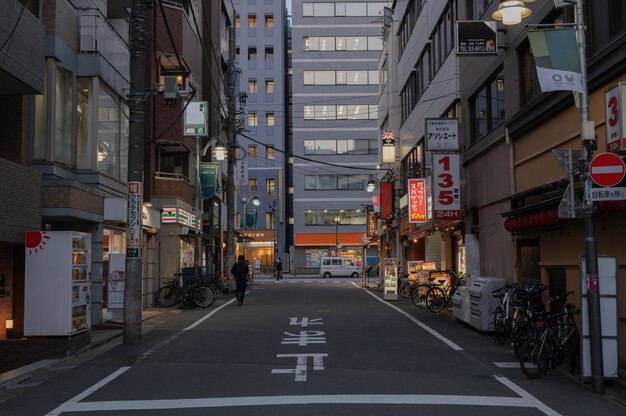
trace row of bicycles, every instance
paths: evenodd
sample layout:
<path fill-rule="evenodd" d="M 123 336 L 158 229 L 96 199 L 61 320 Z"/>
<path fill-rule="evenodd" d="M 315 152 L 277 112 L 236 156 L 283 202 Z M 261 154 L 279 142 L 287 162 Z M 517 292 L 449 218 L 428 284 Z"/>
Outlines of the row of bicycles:
<path fill-rule="evenodd" d="M 508 343 L 514 351 L 524 374 L 530 378 L 538 378 L 546 374 L 549 369 L 553 370 L 566 362 L 570 374 L 574 374 L 579 365 L 580 355 L 580 338 L 574 315 L 580 313 L 567 299 L 575 292 L 571 291 L 548 298 L 550 303 L 555 309 L 548 313 L 543 303 L 544 293 L 548 287 L 537 281 L 528 285 L 508 284 L 494 291 L 493 295 L 500 299 L 500 305 L 496 307 L 494 317 L 494 331 L 496 341 L 503 345 Z"/>
<path fill-rule="evenodd" d="M 175 273 L 173 278 L 160 287 L 155 294 L 155 305 L 160 307 L 169 308 L 177 305 L 188 306 L 195 306 L 205 308 L 212 306 L 220 296 L 232 297 L 235 288 L 229 288 L 230 279 L 217 275 L 204 275 L 197 279 L 195 277 L 189 285 L 183 285 L 183 273 Z M 254 283 L 253 275 L 248 276 L 247 287 Z"/>
<path fill-rule="evenodd" d="M 400 283 L 398 292 L 401 298 L 410 298 L 416 307 L 420 309 L 427 309 L 433 313 L 438 313 L 445 308 L 452 306 L 452 298 L 457 289 L 461 286 L 465 284 L 468 275 L 464 274 L 459 276 L 452 269 L 448 273 L 452 279 L 438 279 L 430 277 L 424 282 L 421 283 L 414 279 L 402 279 Z"/>

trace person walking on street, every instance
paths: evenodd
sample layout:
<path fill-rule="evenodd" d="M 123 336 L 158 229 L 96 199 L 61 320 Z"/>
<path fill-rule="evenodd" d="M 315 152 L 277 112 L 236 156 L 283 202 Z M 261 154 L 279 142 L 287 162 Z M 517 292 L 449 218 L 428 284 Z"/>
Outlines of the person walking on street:
<path fill-rule="evenodd" d="M 275 265 L 276 277 L 276 281 L 278 281 L 282 280 L 283 277 L 282 274 L 283 269 L 282 264 L 280 258 L 277 258 L 276 261 Z"/>
<path fill-rule="evenodd" d="M 245 260 L 244 255 L 239 255 L 237 263 L 235 263 L 231 269 L 231 274 L 235 277 L 236 283 L 236 297 L 239 305 L 242 305 L 244 300 L 247 281 L 247 277 L 249 272 L 249 267 Z"/>

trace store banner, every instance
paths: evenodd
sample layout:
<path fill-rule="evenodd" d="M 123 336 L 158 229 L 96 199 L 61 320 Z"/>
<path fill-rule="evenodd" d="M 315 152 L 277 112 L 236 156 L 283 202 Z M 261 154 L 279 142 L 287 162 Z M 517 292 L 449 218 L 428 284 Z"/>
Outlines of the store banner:
<path fill-rule="evenodd" d="M 368 239 L 376 238 L 377 234 L 377 221 L 373 205 L 368 205 L 366 208 L 367 233 L 366 235 Z"/>
<path fill-rule="evenodd" d="M 460 155 L 456 153 L 433 153 L 433 213 L 434 219 L 447 220 L 456 220 L 461 219 L 460 184 L 461 180 L 460 175 Z"/>
<path fill-rule="evenodd" d="M 255 227 L 256 223 L 256 218 L 257 212 L 256 208 L 246 208 L 245 213 L 245 226 L 246 228 L 250 228 Z"/>
<path fill-rule="evenodd" d="M 423 223 L 427 221 L 426 208 L 426 188 L 425 179 L 408 179 L 408 193 L 409 223 Z"/>
<path fill-rule="evenodd" d="M 380 182 L 380 218 L 384 220 L 389 219 L 393 212 L 393 207 L 394 203 L 393 198 L 393 182 Z"/>
<path fill-rule="evenodd" d="M 375 213 L 380 213 L 380 195 L 372 195 L 372 202 L 373 208 Z"/>
<path fill-rule="evenodd" d="M 564 90 L 583 92 L 583 86 L 579 52 L 576 37 L 576 29 L 550 29 L 529 31 L 528 36 L 535 61 L 538 79 L 543 92 L 549 91 Z"/>
<path fill-rule="evenodd" d="M 200 173 L 201 195 L 202 199 L 207 199 L 217 194 L 218 178 L 219 168 L 219 164 L 215 163 L 205 162 L 200 162 Z"/>

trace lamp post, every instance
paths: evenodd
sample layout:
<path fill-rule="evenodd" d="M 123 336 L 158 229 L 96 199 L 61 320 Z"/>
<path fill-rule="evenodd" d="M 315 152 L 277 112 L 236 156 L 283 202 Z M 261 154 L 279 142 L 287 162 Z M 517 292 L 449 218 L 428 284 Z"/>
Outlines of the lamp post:
<path fill-rule="evenodd" d="M 336 256 L 339 256 L 339 251 L 341 247 L 341 245 L 339 239 L 339 235 L 338 230 L 339 232 L 340 216 L 340 211 L 338 210 L 337 209 L 336 214 L 334 220 L 335 224 L 336 244 Z"/>
<path fill-rule="evenodd" d="M 200 263 L 202 258 L 200 254 L 201 248 L 201 240 L 203 209 L 201 186 L 200 161 L 200 158 L 205 155 L 207 151 L 210 147 L 215 146 L 213 152 L 213 157 L 215 160 L 222 161 L 225 159 L 227 153 L 223 144 L 216 139 L 212 139 L 200 150 L 200 143 L 201 139 L 200 136 L 195 136 L 196 146 L 196 161 L 195 165 L 196 171 L 196 187 L 195 210 L 196 217 L 195 226 L 195 245 L 194 266 L 195 278 L 197 281 L 200 277 Z"/>
<path fill-rule="evenodd" d="M 604 394 L 604 378 L 601 323 L 597 242 L 595 237 L 593 201 L 587 198 L 587 192 L 583 192 L 583 204 L 580 210 L 584 213 L 585 223 L 585 247 L 587 295 L 592 381 L 593 391 L 598 394 Z M 583 0 L 562 0 L 562 2 L 575 6 L 575 26 L 577 34 L 578 49 L 582 88 L 580 99 L 581 133 L 582 147 L 580 163 L 580 172 L 586 190 L 590 181 L 589 166 L 593 152 L 597 147 L 595 136 L 595 126 L 589 118 L 589 98 L 587 80 L 587 68 Z M 493 19 L 502 20 L 504 24 L 513 24 L 520 23 L 522 18 L 531 14 L 530 10 L 524 7 L 524 2 L 516 1 L 501 1 L 497 11 L 492 14 Z M 508 8 L 516 10 L 509 13 Z M 505 20 L 505 16 L 509 16 L 509 20 Z M 510 16 L 515 16 L 511 20 Z"/>
<path fill-rule="evenodd" d="M 243 196 L 241 200 L 243 208 L 242 214 L 243 216 L 242 229 L 244 230 L 243 243 L 243 256 L 246 257 L 245 248 L 245 244 L 246 238 L 245 231 L 247 227 L 246 209 L 248 203 L 252 203 L 255 206 L 259 206 L 260 202 L 259 198 L 255 195 L 251 195 L 253 196 L 244 197 Z"/>

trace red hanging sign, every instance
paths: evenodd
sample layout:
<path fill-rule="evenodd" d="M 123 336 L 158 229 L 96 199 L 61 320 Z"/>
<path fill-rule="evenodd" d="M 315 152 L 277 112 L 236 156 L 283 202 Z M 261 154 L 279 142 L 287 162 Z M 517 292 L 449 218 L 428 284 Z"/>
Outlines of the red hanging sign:
<path fill-rule="evenodd" d="M 409 219 L 409 223 L 423 223 L 427 221 L 426 208 L 426 192 L 425 179 L 408 179 L 408 197 Z"/>

